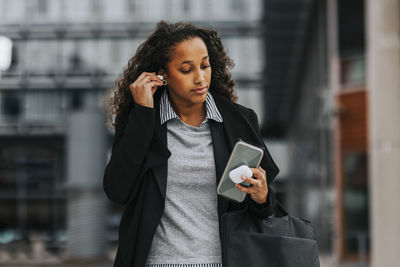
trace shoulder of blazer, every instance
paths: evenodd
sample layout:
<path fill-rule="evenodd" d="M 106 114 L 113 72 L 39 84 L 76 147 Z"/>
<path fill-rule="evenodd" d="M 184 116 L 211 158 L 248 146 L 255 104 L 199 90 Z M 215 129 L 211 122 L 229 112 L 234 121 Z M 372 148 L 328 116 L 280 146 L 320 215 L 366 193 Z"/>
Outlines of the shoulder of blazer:
<path fill-rule="evenodd" d="M 226 96 L 215 92 L 210 92 L 217 103 L 218 102 L 223 102 L 226 104 L 232 105 L 233 107 L 241 112 L 246 115 L 248 115 L 251 111 L 251 109 L 240 104 L 232 101 Z"/>
<path fill-rule="evenodd" d="M 240 104 L 232 102 L 233 105 L 244 115 L 248 117 L 252 116 L 252 113 L 254 113 L 254 110 L 250 108 L 244 106 Z"/>
<path fill-rule="evenodd" d="M 238 103 L 233 102 L 227 97 L 216 93 L 212 93 L 213 96 L 217 103 L 223 103 L 225 104 L 223 105 L 219 105 L 218 108 L 224 108 L 224 105 L 228 105 L 229 105 L 246 119 L 249 123 L 251 127 L 256 128 L 254 123 L 258 125 L 258 118 L 254 110 Z M 256 130 L 258 133 L 257 129 L 254 130 Z"/>

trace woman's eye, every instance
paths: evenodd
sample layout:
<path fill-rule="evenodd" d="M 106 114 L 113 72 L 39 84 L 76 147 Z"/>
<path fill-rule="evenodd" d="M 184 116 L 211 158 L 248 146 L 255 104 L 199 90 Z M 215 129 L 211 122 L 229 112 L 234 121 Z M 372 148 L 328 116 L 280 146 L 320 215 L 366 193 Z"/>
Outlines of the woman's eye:
<path fill-rule="evenodd" d="M 187 73 L 191 72 L 192 69 L 185 70 L 183 69 L 179 71 L 183 72 L 181 73 Z M 211 67 L 210 65 L 203 65 L 202 68 L 205 69 Z"/>

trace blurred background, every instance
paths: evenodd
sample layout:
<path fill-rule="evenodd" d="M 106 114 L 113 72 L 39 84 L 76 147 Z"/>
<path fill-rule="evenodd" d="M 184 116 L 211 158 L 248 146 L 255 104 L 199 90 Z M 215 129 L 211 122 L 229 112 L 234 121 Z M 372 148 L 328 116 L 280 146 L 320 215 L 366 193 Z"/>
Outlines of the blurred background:
<path fill-rule="evenodd" d="M 0 116 L 0 266 L 112 266 L 118 239 L 118 227 L 123 208 L 108 201 L 102 189 L 103 172 L 110 155 L 114 132 L 106 124 L 105 106 L 114 89 L 113 84 L 138 46 L 152 31 L 159 20 L 192 22 L 200 26 L 215 28 L 219 32 L 226 49 L 236 65 L 232 71 L 240 104 L 253 108 L 258 115 L 264 140 L 281 171 L 273 184 L 277 197 L 293 215 L 312 220 L 318 233 L 321 266 L 399 266 L 400 254 L 400 199 L 400 163 L 400 0 L 115 0 L 0 0 Z"/>

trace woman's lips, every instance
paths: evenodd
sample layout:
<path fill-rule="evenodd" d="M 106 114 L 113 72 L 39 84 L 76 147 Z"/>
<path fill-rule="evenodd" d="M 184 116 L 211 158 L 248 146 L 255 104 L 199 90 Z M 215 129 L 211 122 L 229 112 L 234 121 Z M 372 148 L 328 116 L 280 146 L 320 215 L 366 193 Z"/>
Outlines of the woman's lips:
<path fill-rule="evenodd" d="M 193 89 L 192 91 L 197 94 L 202 94 L 206 92 L 207 88 L 208 87 L 202 87 L 204 88 L 197 89 Z"/>

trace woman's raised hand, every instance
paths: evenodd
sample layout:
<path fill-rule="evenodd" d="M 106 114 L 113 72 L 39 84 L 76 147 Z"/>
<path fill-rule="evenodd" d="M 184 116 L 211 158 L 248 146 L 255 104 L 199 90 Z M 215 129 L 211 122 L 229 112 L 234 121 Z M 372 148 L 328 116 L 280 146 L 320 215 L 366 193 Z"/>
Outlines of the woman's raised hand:
<path fill-rule="evenodd" d="M 153 95 L 159 86 L 163 85 L 162 79 L 158 78 L 155 72 L 149 73 L 144 71 L 136 80 L 135 82 L 130 85 L 130 90 L 134 99 L 135 103 L 145 106 L 150 107 L 154 107 Z"/>

